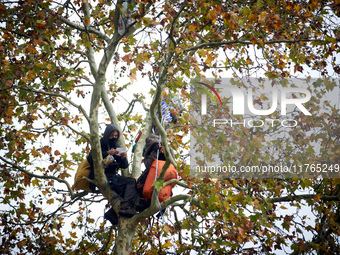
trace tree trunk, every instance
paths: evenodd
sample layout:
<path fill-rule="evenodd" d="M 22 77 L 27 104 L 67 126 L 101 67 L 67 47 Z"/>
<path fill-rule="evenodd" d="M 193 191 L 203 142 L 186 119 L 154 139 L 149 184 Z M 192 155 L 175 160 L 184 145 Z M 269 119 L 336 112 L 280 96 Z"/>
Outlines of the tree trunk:
<path fill-rule="evenodd" d="M 132 241 L 133 243 L 134 236 L 137 226 L 138 222 L 128 218 L 120 217 L 119 222 L 118 236 L 116 237 L 114 255 L 130 255 L 131 253 Z"/>

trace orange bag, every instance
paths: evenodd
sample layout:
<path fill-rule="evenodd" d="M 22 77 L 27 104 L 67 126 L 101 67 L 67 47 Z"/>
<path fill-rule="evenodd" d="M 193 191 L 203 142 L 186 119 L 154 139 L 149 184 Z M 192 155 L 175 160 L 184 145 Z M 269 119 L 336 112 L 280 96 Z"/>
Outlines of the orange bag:
<path fill-rule="evenodd" d="M 152 164 L 151 166 L 147 177 L 143 188 L 143 195 L 144 199 L 151 199 L 154 188 L 155 187 L 151 185 L 154 183 L 155 179 L 156 168 L 157 164 L 157 160 L 155 160 Z M 170 197 L 171 193 L 171 190 L 174 184 L 175 183 L 171 183 L 160 190 L 159 193 L 158 198 L 160 202 L 162 202 Z M 165 182 L 171 179 L 177 179 L 177 172 L 175 168 L 171 163 L 169 167 L 166 171 L 164 180 Z M 165 161 L 158 160 L 158 162 L 157 177 L 161 173 L 163 165 L 165 164 Z"/>
<path fill-rule="evenodd" d="M 91 183 L 81 178 L 85 177 L 89 177 L 90 173 L 90 165 L 87 160 L 86 158 L 79 164 L 75 177 L 75 182 L 74 186 L 76 189 L 80 189 L 91 192 L 91 190 L 89 184 Z"/>

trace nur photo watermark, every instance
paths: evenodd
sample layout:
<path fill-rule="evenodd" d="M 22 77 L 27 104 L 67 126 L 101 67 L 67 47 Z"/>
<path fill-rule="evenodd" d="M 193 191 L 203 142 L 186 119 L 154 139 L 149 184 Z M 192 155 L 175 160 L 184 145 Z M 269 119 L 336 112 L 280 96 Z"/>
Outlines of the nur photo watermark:
<path fill-rule="evenodd" d="M 325 145 L 324 139 L 339 139 L 338 131 L 339 115 L 339 80 L 321 79 L 279 79 L 275 80 L 250 78 L 237 79 L 233 78 L 217 79 L 204 79 L 198 78 L 191 81 L 190 113 L 191 131 L 190 144 L 191 174 L 195 175 L 226 176 L 234 178 L 315 177 L 319 176 L 333 178 L 339 177 L 340 151 L 330 152 L 330 148 Z M 302 168 L 306 165 L 319 166 L 316 168 Z"/>

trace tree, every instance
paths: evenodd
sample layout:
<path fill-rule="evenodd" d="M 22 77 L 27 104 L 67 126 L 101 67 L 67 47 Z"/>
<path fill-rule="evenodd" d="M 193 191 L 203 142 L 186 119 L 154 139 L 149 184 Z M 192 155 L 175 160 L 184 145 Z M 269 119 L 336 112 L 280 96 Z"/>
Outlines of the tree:
<path fill-rule="evenodd" d="M 192 176 L 186 158 L 189 146 L 186 140 L 189 132 L 188 107 L 183 108 L 179 122 L 166 130 L 160 122 L 156 112 L 160 112 L 160 102 L 179 94 L 183 103 L 188 100 L 189 79 L 210 74 L 218 79 L 231 69 L 235 75 L 250 76 L 260 74 L 269 78 L 287 78 L 316 71 L 323 78 L 339 76 L 339 5 L 338 1 L 184 1 L 143 1 L 69 0 L 63 1 L 37 0 L 21 1 L 1 1 L 1 42 L 0 46 L 1 76 L 0 146 L 2 198 L 1 203 L 2 253 L 64 254 L 101 253 L 130 254 L 131 250 L 140 254 L 174 252 L 188 254 L 191 250 L 210 254 L 247 252 L 252 253 L 273 252 L 289 248 L 296 254 L 312 251 L 336 253 L 339 249 L 339 179 L 313 178 L 303 179 L 293 178 L 251 179 L 215 178 Z M 131 171 L 123 170 L 122 174 L 137 177 L 141 174 L 142 149 L 152 122 L 160 132 L 167 160 L 165 166 L 155 184 L 156 190 L 169 183 L 163 183 L 165 169 L 171 163 L 177 167 L 181 179 L 174 182 L 185 190 L 160 204 L 162 208 L 168 207 L 174 222 L 162 224 L 151 216 L 159 211 L 155 195 L 149 208 L 130 219 L 120 217 L 119 230 L 107 229 L 92 216 L 97 203 L 108 200 L 116 211 L 119 206 L 112 190 L 108 189 L 102 165 L 99 141 L 103 115 L 108 122 L 116 124 L 125 135 L 119 140 L 121 147 L 133 143 L 136 131 L 142 126 L 143 134 L 135 146 Z M 297 119 L 304 118 L 305 124 L 293 134 L 294 149 L 286 143 L 271 143 L 272 148 L 282 151 L 287 159 L 291 155 L 301 162 L 318 163 L 340 166 L 339 126 L 339 110 L 328 103 L 326 112 L 310 118 L 297 115 Z M 257 147 L 264 148 L 263 134 L 255 134 L 241 127 L 223 140 L 235 153 L 240 152 L 245 162 L 250 159 Z M 93 152 L 95 169 L 95 183 L 100 191 L 96 194 L 72 190 L 72 179 L 74 171 L 91 148 Z M 135 89 L 134 84 L 144 77 L 149 78 L 150 101 L 145 93 L 131 94 L 127 110 L 119 113 L 114 110 L 120 95 L 129 89 Z M 316 219 L 312 223 L 298 210 L 305 202 Z M 322 132 L 308 136 L 303 133 L 311 129 L 316 120 L 321 122 Z M 321 84 L 317 91 L 333 91 L 336 83 Z M 321 141 L 320 154 L 313 151 L 313 142 Z M 133 108 L 140 103 L 146 111 L 133 114 Z M 228 159 L 231 164 L 239 161 L 240 157 L 231 155 Z M 177 150 L 176 159 L 171 157 L 169 146 Z M 293 214 L 284 202 L 297 209 Z M 108 77 L 112 72 L 115 80 L 111 81 Z M 311 105 L 320 99 L 313 97 Z M 317 113 L 321 108 L 315 108 L 312 113 Z M 146 125 L 141 126 L 146 115 Z M 270 160 L 264 157 L 260 161 Z"/>

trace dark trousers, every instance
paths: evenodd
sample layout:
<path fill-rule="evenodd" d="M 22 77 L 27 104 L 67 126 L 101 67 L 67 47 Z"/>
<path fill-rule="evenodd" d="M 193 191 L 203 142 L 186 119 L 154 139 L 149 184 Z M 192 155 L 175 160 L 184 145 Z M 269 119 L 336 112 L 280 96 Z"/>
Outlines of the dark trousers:
<path fill-rule="evenodd" d="M 133 204 L 137 196 L 137 189 L 136 182 L 135 178 L 122 176 L 105 171 L 105 173 L 107 177 L 111 187 L 117 194 L 123 198 L 123 202 L 131 201 Z M 92 166 L 91 169 L 89 178 L 93 180 L 94 180 L 94 170 Z M 90 187 L 93 192 L 95 192 L 96 186 L 92 183 L 90 183 Z"/>
<path fill-rule="evenodd" d="M 111 179 L 110 185 L 113 190 L 120 196 L 123 198 L 123 202 L 131 201 L 133 204 L 137 196 L 137 192 L 136 181 L 135 179 L 131 177 L 127 177 L 118 175 L 115 175 L 108 179 L 110 180 Z"/>

